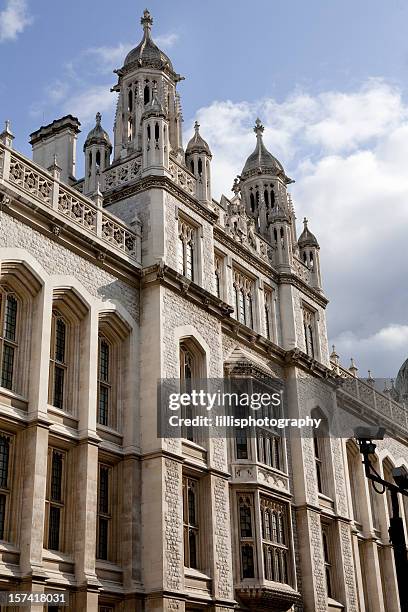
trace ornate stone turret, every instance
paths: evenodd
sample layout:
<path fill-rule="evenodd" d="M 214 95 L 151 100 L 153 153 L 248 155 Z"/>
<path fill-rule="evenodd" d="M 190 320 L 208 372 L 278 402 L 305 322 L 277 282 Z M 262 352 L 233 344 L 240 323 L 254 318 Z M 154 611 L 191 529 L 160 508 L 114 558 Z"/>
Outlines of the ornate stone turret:
<path fill-rule="evenodd" d="M 112 145 L 108 133 L 102 128 L 101 121 L 101 115 L 98 111 L 96 115 L 96 122 L 95 126 L 89 133 L 85 141 L 83 150 L 85 154 L 85 175 L 84 194 L 90 194 L 95 192 L 101 173 L 110 165 L 110 155 L 112 151 Z"/>
<path fill-rule="evenodd" d="M 319 254 L 320 248 L 317 240 L 314 234 L 309 231 L 308 224 L 308 220 L 304 217 L 304 229 L 298 240 L 299 254 L 300 258 L 310 270 L 312 274 L 312 285 L 321 290 L 321 281 L 320 258 Z"/>
<path fill-rule="evenodd" d="M 115 71 L 118 76 L 118 83 L 112 90 L 119 93 L 114 130 L 114 160 L 142 153 L 143 132 L 142 123 L 146 107 L 152 104 L 154 92 L 156 99 L 163 109 L 168 125 L 171 149 L 180 156 L 182 151 L 181 110 L 180 101 L 176 92 L 176 83 L 183 79 L 179 74 L 175 73 L 171 62 L 167 55 L 159 49 L 152 39 L 151 32 L 153 20 L 148 10 L 145 10 L 141 19 L 143 30 L 143 37 L 141 42 L 126 56 L 123 67 Z"/>
<path fill-rule="evenodd" d="M 169 127 L 165 111 L 158 97 L 157 91 L 157 87 L 154 85 L 150 102 L 146 104 L 142 117 L 142 141 L 143 145 L 142 168 L 142 173 L 147 174 L 163 174 L 167 173 L 169 165 Z"/>
<path fill-rule="evenodd" d="M 199 123 L 196 121 L 194 126 L 195 134 L 188 143 L 185 156 L 186 164 L 189 170 L 193 173 L 197 180 L 197 196 L 200 201 L 205 202 L 211 202 L 211 179 L 210 164 L 212 156 L 209 146 L 205 140 L 201 136 L 199 132 Z"/>

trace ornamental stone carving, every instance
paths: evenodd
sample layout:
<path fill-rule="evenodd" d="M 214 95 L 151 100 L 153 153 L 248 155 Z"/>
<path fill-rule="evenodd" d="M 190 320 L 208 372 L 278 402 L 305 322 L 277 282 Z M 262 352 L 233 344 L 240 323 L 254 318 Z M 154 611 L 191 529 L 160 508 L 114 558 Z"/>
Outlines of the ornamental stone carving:
<path fill-rule="evenodd" d="M 255 227 L 255 221 L 247 215 L 244 204 L 237 196 L 229 204 L 225 219 L 225 225 L 226 233 L 230 236 L 237 242 L 257 252 L 256 232 Z"/>

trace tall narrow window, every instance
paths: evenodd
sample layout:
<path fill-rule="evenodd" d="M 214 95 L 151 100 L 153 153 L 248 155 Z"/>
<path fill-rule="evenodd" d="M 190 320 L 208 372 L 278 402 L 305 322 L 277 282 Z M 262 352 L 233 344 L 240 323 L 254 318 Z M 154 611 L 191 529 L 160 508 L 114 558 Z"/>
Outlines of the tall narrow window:
<path fill-rule="evenodd" d="M 241 272 L 235 271 L 234 276 L 235 310 L 235 318 L 241 323 L 249 327 L 253 328 L 254 321 L 253 320 L 253 282 Z"/>
<path fill-rule="evenodd" d="M 54 311 L 52 319 L 51 348 L 50 371 L 50 403 L 57 408 L 63 409 L 65 405 L 66 386 L 68 369 L 67 357 L 68 349 L 68 327 L 65 320 L 58 311 Z"/>
<path fill-rule="evenodd" d="M 149 102 L 150 98 L 150 89 L 148 84 L 146 84 L 144 88 L 144 103 L 145 105 Z"/>
<path fill-rule="evenodd" d="M 111 425 L 112 420 L 110 415 L 111 407 L 112 377 L 111 379 L 111 350 L 110 345 L 106 339 L 101 335 L 99 338 L 99 356 L 98 379 L 98 405 L 97 422 L 102 425 L 106 426 Z"/>
<path fill-rule="evenodd" d="M 273 328 L 273 294 L 271 290 L 265 289 L 264 294 L 264 298 L 265 332 L 267 339 L 272 340 L 274 339 Z"/>
<path fill-rule="evenodd" d="M 263 429 L 257 429 L 257 457 L 258 461 L 272 467 L 281 470 L 282 468 L 282 437 L 275 435 L 268 431 Z"/>
<path fill-rule="evenodd" d="M 314 447 L 315 461 L 316 472 L 317 484 L 319 493 L 323 493 L 323 481 L 322 468 L 321 447 L 320 442 L 316 435 L 314 435 L 313 438 Z"/>
<path fill-rule="evenodd" d="M 287 519 L 287 509 L 285 505 L 269 498 L 262 497 L 260 505 L 261 512 L 262 528 L 263 553 L 264 573 L 266 580 L 289 584 L 288 563 L 288 539 L 286 531 Z"/>
<path fill-rule="evenodd" d="M 323 552 L 325 568 L 325 577 L 327 593 L 328 597 L 333 598 L 333 573 L 332 550 L 330 540 L 330 529 L 328 525 L 322 525 L 322 540 Z"/>
<path fill-rule="evenodd" d="M 198 370 L 197 357 L 189 347 L 183 343 L 180 348 L 180 378 L 181 392 L 190 393 L 193 387 L 193 379 L 198 377 Z M 194 427 L 183 425 L 181 434 L 183 438 L 194 441 Z M 190 404 L 182 407 L 182 418 L 189 419 L 193 418 L 193 410 Z"/>
<path fill-rule="evenodd" d="M 255 577 L 254 549 L 255 544 L 254 539 L 253 512 L 253 498 L 252 494 L 245 495 L 243 494 L 238 497 L 239 534 L 240 540 L 240 549 L 241 573 L 242 579 L 253 578 Z"/>
<path fill-rule="evenodd" d="M 97 558 L 104 560 L 108 560 L 109 556 L 110 523 L 111 522 L 110 503 L 110 488 L 111 468 L 101 464 L 99 465 L 98 486 L 98 516 L 97 549 Z"/>
<path fill-rule="evenodd" d="M 10 437 L 0 433 L 0 540 L 5 540 L 6 512 L 10 493 L 9 480 L 10 450 Z"/>
<path fill-rule="evenodd" d="M 196 231 L 194 227 L 193 227 L 183 220 L 179 220 L 178 235 L 178 268 L 179 272 L 191 280 L 194 280 L 195 270 L 195 237 Z"/>
<path fill-rule="evenodd" d="M 329 497 L 331 492 L 329 473 L 328 471 L 331 458 L 330 440 L 328 430 L 328 423 L 326 418 L 318 409 L 313 409 L 311 413 L 312 418 L 320 418 L 322 422 L 321 423 L 318 431 L 314 430 L 313 433 L 313 443 L 315 460 L 316 476 L 318 492 Z"/>
<path fill-rule="evenodd" d="M 315 342 L 314 335 L 315 317 L 314 313 L 304 308 L 303 311 L 303 315 L 304 337 L 305 347 L 307 355 L 313 358 L 315 357 Z"/>
<path fill-rule="evenodd" d="M 46 546 L 48 549 L 58 551 L 62 550 L 62 533 L 64 502 L 64 466 L 65 458 L 64 453 L 58 450 L 51 449 L 49 457 L 47 495 L 48 523 Z"/>
<path fill-rule="evenodd" d="M 1 326 L 0 335 L 1 367 L 1 386 L 12 391 L 14 387 L 14 382 L 16 358 L 18 347 L 17 327 L 18 325 L 18 302 L 15 294 L 2 287 L 0 290 L 0 322 Z"/>
<path fill-rule="evenodd" d="M 189 477 L 183 477 L 183 513 L 184 535 L 184 566 L 191 568 L 198 569 L 199 541 L 198 500 L 198 481 Z"/>
<path fill-rule="evenodd" d="M 215 255 L 214 260 L 214 272 L 215 290 L 216 296 L 220 298 L 222 292 L 221 287 L 222 289 L 223 266 L 222 256 Z"/>

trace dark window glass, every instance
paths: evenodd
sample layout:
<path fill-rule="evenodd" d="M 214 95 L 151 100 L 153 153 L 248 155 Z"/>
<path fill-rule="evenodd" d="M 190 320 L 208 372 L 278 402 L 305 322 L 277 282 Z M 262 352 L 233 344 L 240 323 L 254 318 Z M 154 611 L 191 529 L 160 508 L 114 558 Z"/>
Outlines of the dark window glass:
<path fill-rule="evenodd" d="M 62 475 L 63 459 L 61 454 L 57 452 L 53 451 L 52 455 L 51 478 L 51 482 L 50 499 L 53 501 L 62 501 Z"/>
<path fill-rule="evenodd" d="M 108 531 L 109 523 L 108 519 L 103 517 L 99 517 L 98 542 L 98 558 L 100 559 L 107 560 L 108 556 Z"/>
<path fill-rule="evenodd" d="M 242 571 L 243 578 L 254 578 L 254 565 L 253 548 L 250 544 L 241 546 Z"/>
<path fill-rule="evenodd" d="M 240 532 L 242 538 L 247 537 L 252 537 L 252 527 L 251 510 L 249 506 L 241 503 L 240 508 Z"/>
<path fill-rule="evenodd" d="M 1 435 L 0 440 L 0 488 L 7 488 L 8 484 L 9 457 L 9 442 L 7 438 Z"/>
<path fill-rule="evenodd" d="M 236 449 L 237 459 L 248 459 L 248 454 L 247 437 L 246 432 L 241 428 L 236 429 Z"/>
<path fill-rule="evenodd" d="M 58 318 L 56 322 L 55 337 L 56 335 L 55 344 L 55 360 L 61 363 L 65 363 L 65 354 L 66 332 L 66 327 L 65 323 L 62 319 Z"/>
<path fill-rule="evenodd" d="M 9 295 L 6 300 L 6 305 L 4 325 L 4 335 L 7 340 L 15 341 L 16 337 L 17 308 L 17 301 L 14 297 Z"/>
<path fill-rule="evenodd" d="M 12 390 L 13 385 L 13 381 L 14 359 L 15 351 L 14 347 L 4 344 L 3 351 L 2 367 L 1 378 L 1 386 L 7 389 Z"/>
<path fill-rule="evenodd" d="M 1 494 L 0 497 L 0 540 L 4 539 L 5 524 L 6 504 L 6 495 Z"/>
<path fill-rule="evenodd" d="M 109 397 L 109 390 L 106 386 L 100 385 L 99 393 L 98 416 L 98 423 L 107 426 L 108 424 L 108 419 Z"/>
<path fill-rule="evenodd" d="M 60 545 L 59 543 L 60 535 L 61 507 L 51 505 L 49 515 L 49 527 L 48 548 L 52 550 L 60 550 Z"/>
<path fill-rule="evenodd" d="M 53 405 L 58 408 L 63 409 L 64 393 L 64 383 L 65 373 L 64 368 L 55 365 L 54 376 L 54 392 Z"/>
<path fill-rule="evenodd" d="M 101 466 L 99 476 L 99 512 L 108 514 L 109 509 L 109 468 Z"/>

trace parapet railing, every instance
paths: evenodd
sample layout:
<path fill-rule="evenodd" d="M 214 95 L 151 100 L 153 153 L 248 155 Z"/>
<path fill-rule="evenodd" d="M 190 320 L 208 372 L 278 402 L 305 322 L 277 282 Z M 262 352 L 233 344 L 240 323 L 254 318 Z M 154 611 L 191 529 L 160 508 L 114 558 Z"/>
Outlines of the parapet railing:
<path fill-rule="evenodd" d="M 42 205 L 57 212 L 76 226 L 81 228 L 87 233 L 97 237 L 104 243 L 117 250 L 139 264 L 141 263 L 141 238 L 140 225 L 135 232 L 116 217 L 102 208 L 102 197 L 99 203 L 96 203 L 60 181 L 58 168 L 52 173 L 46 171 L 9 147 L 0 142 L 0 183 L 19 189 Z"/>
<path fill-rule="evenodd" d="M 385 417 L 394 423 L 407 430 L 408 430 L 408 412 L 405 406 L 393 400 L 389 394 L 383 393 L 374 388 L 373 385 L 353 375 L 347 370 L 334 361 L 331 361 L 332 367 L 343 379 L 341 389 L 353 396 L 379 414 Z"/>

